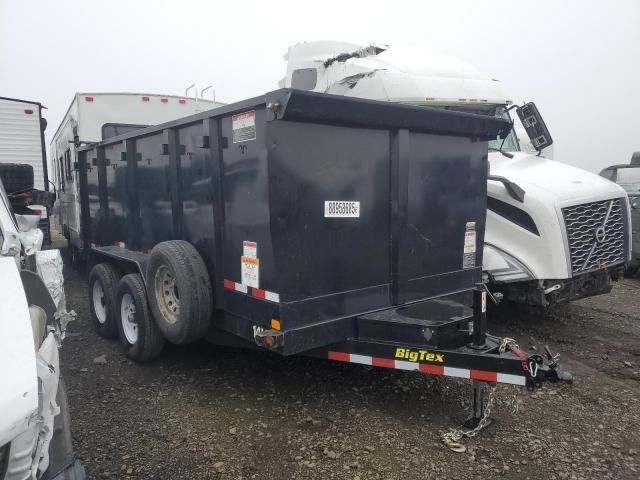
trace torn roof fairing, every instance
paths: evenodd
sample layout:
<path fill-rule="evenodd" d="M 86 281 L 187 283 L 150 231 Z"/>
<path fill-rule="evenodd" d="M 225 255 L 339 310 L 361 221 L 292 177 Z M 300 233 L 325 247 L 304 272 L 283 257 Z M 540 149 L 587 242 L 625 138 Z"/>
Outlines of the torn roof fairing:
<path fill-rule="evenodd" d="M 476 103 L 507 104 L 512 102 L 499 82 L 480 72 L 474 67 L 453 57 L 427 49 L 423 50 L 407 47 L 379 45 L 373 44 L 366 46 L 341 42 L 320 41 L 300 44 L 289 48 L 286 85 L 290 85 L 291 73 L 298 68 L 317 68 L 318 80 L 315 91 L 406 103 L 451 104 Z"/>

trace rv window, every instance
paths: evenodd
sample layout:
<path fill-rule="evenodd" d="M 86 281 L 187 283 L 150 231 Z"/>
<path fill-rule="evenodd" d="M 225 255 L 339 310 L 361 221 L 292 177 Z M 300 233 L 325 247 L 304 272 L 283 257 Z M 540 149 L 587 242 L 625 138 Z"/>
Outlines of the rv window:
<path fill-rule="evenodd" d="M 59 159 L 58 178 L 59 182 L 59 186 L 62 191 L 65 191 L 65 180 L 64 163 L 62 155 Z"/>
<path fill-rule="evenodd" d="M 65 152 L 65 162 L 66 178 L 71 182 L 73 181 L 73 177 L 71 161 L 71 156 L 70 151 L 68 148 Z"/>
<path fill-rule="evenodd" d="M 102 139 L 104 140 L 133 131 L 139 129 L 148 127 L 150 125 L 130 124 L 107 123 L 102 126 Z"/>

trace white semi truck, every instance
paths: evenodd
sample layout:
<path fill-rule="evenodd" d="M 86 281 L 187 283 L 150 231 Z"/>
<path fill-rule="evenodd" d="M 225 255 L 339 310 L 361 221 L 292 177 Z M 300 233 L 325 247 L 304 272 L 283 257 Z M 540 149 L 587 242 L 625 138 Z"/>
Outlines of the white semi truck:
<path fill-rule="evenodd" d="M 503 293 L 508 300 L 542 307 L 611 291 L 611 281 L 620 278 L 630 257 L 630 228 L 628 200 L 623 189 L 595 174 L 531 153 L 512 131 L 508 138 L 490 143 L 489 163 L 492 179 L 488 181 L 487 221 L 483 260 L 483 271 L 492 291 Z M 459 60 L 436 52 L 381 45 L 363 45 L 331 41 L 314 41 L 291 46 L 286 54 L 287 72 L 279 86 L 335 94 L 442 108 L 508 118 L 514 103 L 503 89 L 501 83 Z M 526 140 L 547 154 L 550 145 L 536 145 L 536 138 Z"/>

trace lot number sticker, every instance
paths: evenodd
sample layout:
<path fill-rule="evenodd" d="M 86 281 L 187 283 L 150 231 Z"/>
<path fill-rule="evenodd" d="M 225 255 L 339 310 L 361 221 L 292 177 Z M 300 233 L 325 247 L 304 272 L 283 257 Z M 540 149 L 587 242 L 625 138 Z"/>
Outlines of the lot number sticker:
<path fill-rule="evenodd" d="M 324 218 L 355 218 L 360 217 L 360 201 L 324 201 Z"/>

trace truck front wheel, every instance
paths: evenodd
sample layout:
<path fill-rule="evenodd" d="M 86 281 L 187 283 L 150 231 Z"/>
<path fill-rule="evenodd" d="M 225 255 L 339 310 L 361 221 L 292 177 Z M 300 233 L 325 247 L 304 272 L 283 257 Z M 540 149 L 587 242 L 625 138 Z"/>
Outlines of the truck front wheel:
<path fill-rule="evenodd" d="M 117 293 L 117 314 L 118 319 L 117 324 L 120 341 L 128 358 L 140 362 L 152 360 L 160 354 L 164 345 L 164 339 L 153 319 L 148 307 L 147 298 L 144 284 L 139 274 L 127 274 L 120 280 Z"/>
<path fill-rule="evenodd" d="M 88 291 L 91 314 L 96 329 L 99 335 L 105 338 L 116 338 L 118 333 L 116 323 L 116 291 L 120 275 L 119 271 L 110 264 L 102 263 L 94 266 L 89 275 Z"/>
<path fill-rule="evenodd" d="M 184 344 L 200 339 L 207 333 L 212 313 L 213 297 L 211 285 L 206 265 L 194 247 L 189 242 L 173 240 L 160 243 L 153 248 L 146 273 L 150 307 L 157 325 L 166 339 L 175 344 Z"/>

